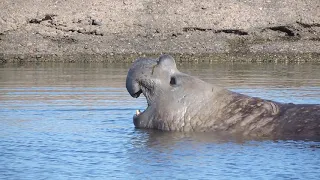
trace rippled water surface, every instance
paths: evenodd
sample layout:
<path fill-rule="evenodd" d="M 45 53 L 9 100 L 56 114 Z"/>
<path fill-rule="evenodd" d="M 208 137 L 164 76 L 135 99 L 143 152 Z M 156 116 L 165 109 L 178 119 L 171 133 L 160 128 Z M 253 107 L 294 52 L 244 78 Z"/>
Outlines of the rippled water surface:
<path fill-rule="evenodd" d="M 132 122 L 132 117 L 136 109 L 146 109 L 146 102 L 144 98 L 135 99 L 128 95 L 124 83 L 129 64 L 98 64 L 39 63 L 41 64 L 7 64 L 0 66 L 0 179 L 157 179 L 320 179 L 320 143 L 307 141 L 245 141 L 237 139 L 228 139 L 216 137 L 207 133 L 177 133 L 135 129 Z M 204 80 L 246 94 L 283 102 L 306 103 L 320 103 L 320 64 L 251 64 L 229 63 L 214 63 L 212 64 L 178 64 L 181 71 L 199 77 Z"/>

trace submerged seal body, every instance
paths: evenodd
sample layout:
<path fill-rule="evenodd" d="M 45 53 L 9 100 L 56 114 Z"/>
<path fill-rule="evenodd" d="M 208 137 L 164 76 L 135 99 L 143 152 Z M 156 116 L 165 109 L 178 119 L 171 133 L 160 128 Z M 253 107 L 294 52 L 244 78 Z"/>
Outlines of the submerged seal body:
<path fill-rule="evenodd" d="M 158 59 L 138 58 L 132 65 L 128 72 L 126 83 L 126 87 L 129 93 L 133 97 L 139 97 L 141 93 L 147 98 L 148 107 L 143 112 L 137 111 L 133 118 L 134 125 L 138 128 L 150 128 L 168 131 L 201 131 L 222 132 L 249 137 L 253 137 L 277 139 L 290 139 L 294 138 L 305 139 L 315 139 L 320 140 L 320 105 L 283 103 L 253 97 L 230 91 L 221 87 L 210 84 L 192 76 L 180 72 L 176 67 L 174 59 L 168 55 L 162 55 Z"/>

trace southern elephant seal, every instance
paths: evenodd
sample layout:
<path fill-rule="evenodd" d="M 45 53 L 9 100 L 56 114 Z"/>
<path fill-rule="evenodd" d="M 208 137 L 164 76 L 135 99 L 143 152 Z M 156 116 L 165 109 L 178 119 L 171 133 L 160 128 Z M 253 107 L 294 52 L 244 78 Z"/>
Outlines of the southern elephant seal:
<path fill-rule="evenodd" d="M 162 55 L 158 59 L 140 58 L 134 62 L 128 72 L 126 83 L 126 87 L 130 95 L 137 98 L 141 93 L 146 97 L 148 106 L 143 112 L 137 111 L 133 118 L 134 125 L 138 128 L 151 128 L 168 131 L 198 131 L 225 132 L 246 137 L 277 139 L 313 139 L 320 140 L 320 105 L 303 104 L 281 103 L 269 100 L 253 97 L 230 91 L 221 87 L 210 84 L 199 79 L 183 73 L 178 70 L 174 59 L 168 55 Z"/>

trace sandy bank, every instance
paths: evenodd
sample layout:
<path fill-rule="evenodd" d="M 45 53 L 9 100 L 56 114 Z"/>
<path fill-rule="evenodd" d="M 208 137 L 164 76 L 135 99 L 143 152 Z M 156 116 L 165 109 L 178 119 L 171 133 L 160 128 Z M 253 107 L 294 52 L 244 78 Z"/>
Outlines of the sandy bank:
<path fill-rule="evenodd" d="M 272 0 L 268 1 L 262 0 L 251 0 L 240 2 L 236 0 L 217 0 L 213 1 L 203 0 L 170 0 L 166 1 L 128 0 L 119 1 L 113 0 L 102 1 L 98 0 L 87 1 L 73 0 L 5 0 L 0 2 L 0 61 L 4 62 L 17 61 L 129 61 L 138 56 L 166 53 L 173 54 L 182 61 L 212 60 L 253 61 L 320 61 L 320 0 L 295 1 L 289 0 Z"/>

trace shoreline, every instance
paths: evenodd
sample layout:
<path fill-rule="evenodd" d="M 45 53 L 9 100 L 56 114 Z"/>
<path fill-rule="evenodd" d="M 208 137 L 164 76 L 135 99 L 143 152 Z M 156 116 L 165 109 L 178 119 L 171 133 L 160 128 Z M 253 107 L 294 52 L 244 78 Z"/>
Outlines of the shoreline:
<path fill-rule="evenodd" d="M 297 63 L 316 62 L 320 62 L 320 53 L 305 53 L 293 54 L 286 53 L 254 54 L 244 54 L 214 53 L 200 53 L 196 54 L 186 53 L 164 53 L 170 55 L 174 57 L 177 63 L 199 63 L 222 62 L 234 62 L 257 63 Z M 13 63 L 28 63 L 49 62 L 72 63 L 96 63 L 131 63 L 136 59 L 140 57 L 146 57 L 155 58 L 159 57 L 163 53 L 130 53 L 116 54 L 110 53 L 112 54 L 77 54 L 61 55 L 59 56 L 55 54 L 39 54 L 35 55 L 15 54 L 5 54 L 7 55 L 0 54 L 0 64 Z"/>
<path fill-rule="evenodd" d="M 261 0 L 240 2 L 236 0 L 220 0 L 212 1 L 202 0 L 167 1 L 169 2 L 143 0 L 121 1 L 112 0 L 108 1 L 95 0 L 79 3 L 75 0 L 62 1 L 40 0 L 5 0 L 0 2 L 0 63 L 13 62 L 38 62 L 43 61 L 66 62 L 130 62 L 139 56 L 155 57 L 161 54 L 165 53 L 175 56 L 178 62 L 223 61 L 262 62 L 320 62 L 320 0 L 293 1 L 287 0 L 279 1 L 273 0 L 267 1 Z"/>

